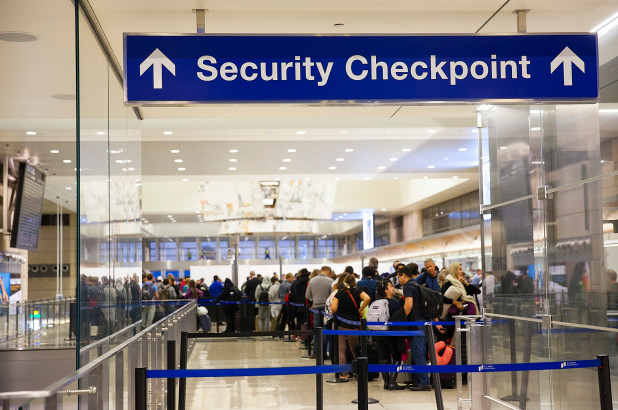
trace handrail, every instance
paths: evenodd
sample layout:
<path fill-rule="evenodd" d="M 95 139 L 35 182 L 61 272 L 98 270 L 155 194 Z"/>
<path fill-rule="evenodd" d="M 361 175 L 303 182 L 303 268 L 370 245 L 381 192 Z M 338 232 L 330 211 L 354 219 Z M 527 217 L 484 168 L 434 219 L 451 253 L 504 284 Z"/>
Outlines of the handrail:
<path fill-rule="evenodd" d="M 34 304 L 44 304 L 65 302 L 72 302 L 77 300 L 74 296 L 70 298 L 59 299 L 53 298 L 37 299 L 25 300 L 0 304 L 0 306 L 5 307 L 14 307 L 19 305 Z"/>
<path fill-rule="evenodd" d="M 118 331 L 113 334 L 103 338 L 93 343 L 87 345 L 80 349 L 80 354 L 83 354 L 97 346 L 105 342 L 109 342 L 112 339 L 124 333 L 137 326 L 141 326 L 142 321 L 141 319 L 138 321 L 133 323 Z"/>
<path fill-rule="evenodd" d="M 82 377 L 88 374 L 102 363 L 107 360 L 113 357 L 130 345 L 140 339 L 146 334 L 161 325 L 166 321 L 173 317 L 191 309 L 196 307 L 196 302 L 193 300 L 186 305 L 143 330 L 134 336 L 109 351 L 98 357 L 91 362 L 70 374 L 48 386 L 44 390 L 0 393 L 0 401 L 20 398 L 28 400 L 51 397 L 56 394 L 64 387 L 78 380 Z"/>

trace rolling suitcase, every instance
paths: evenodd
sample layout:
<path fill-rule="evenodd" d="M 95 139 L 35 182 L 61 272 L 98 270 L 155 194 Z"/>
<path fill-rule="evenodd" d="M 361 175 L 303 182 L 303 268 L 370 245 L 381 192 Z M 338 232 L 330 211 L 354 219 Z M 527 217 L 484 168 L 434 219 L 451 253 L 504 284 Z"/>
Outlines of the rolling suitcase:
<path fill-rule="evenodd" d="M 206 314 L 207 315 L 200 315 L 198 316 L 200 327 L 204 333 L 208 332 L 211 330 L 212 322 L 210 317 Z"/>
<path fill-rule="evenodd" d="M 456 357 L 454 348 L 447 345 L 444 341 L 439 341 L 441 342 L 436 343 L 435 347 L 438 365 L 456 365 Z M 452 389 L 456 387 L 456 377 L 455 373 L 439 373 L 441 387 L 445 389 Z"/>

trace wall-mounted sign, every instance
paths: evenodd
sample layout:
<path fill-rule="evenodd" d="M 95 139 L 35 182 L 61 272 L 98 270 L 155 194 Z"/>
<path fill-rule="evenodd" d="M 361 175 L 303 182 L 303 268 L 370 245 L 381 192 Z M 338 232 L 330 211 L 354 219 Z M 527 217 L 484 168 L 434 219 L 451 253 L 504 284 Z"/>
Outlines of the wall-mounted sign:
<path fill-rule="evenodd" d="M 538 101 L 596 101 L 599 95 L 598 76 L 598 47 L 596 34 L 432 35 L 421 36 L 367 35 L 336 36 L 330 35 L 286 35 L 134 34 L 124 33 L 125 102 L 139 105 L 244 102 L 356 102 L 493 101 L 533 100 Z"/>

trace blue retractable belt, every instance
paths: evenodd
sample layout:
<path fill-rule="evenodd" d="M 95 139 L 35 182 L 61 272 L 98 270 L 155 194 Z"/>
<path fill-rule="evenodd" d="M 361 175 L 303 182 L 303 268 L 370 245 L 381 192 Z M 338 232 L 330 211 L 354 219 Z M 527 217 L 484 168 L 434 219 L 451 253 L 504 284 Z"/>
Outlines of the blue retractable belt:
<path fill-rule="evenodd" d="M 313 374 L 338 373 L 352 372 L 352 365 L 346 364 L 344 365 L 332 365 L 310 366 L 263 368 L 247 368 L 225 369 L 196 369 L 164 370 L 147 370 L 147 378 L 185 378 L 208 377 L 233 377 L 256 376 L 300 375 Z"/>

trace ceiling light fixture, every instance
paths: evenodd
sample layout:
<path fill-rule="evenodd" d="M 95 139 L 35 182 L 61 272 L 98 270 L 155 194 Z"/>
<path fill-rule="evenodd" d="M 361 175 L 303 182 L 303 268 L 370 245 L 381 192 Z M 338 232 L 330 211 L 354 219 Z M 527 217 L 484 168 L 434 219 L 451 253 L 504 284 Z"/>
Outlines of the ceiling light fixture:
<path fill-rule="evenodd" d="M 377 168 L 380 170 L 384 170 L 387 168 L 384 166 L 378 166 Z"/>
<path fill-rule="evenodd" d="M 423 179 L 427 180 L 428 178 L 428 176 L 424 176 Z"/>
<path fill-rule="evenodd" d="M 500 150 L 505 150 L 508 148 L 506 146 L 502 146 L 501 145 Z"/>
<path fill-rule="evenodd" d="M 49 151 L 51 152 L 49 153 L 56 154 L 60 153 L 60 151 L 58 150 L 53 149 Z"/>
<path fill-rule="evenodd" d="M 398 160 L 397 158 L 393 157 L 388 159 L 390 160 L 388 161 L 394 162 Z"/>
<path fill-rule="evenodd" d="M 382 208 L 381 211 L 383 212 L 387 211 L 387 208 Z"/>
<path fill-rule="evenodd" d="M 26 131 L 26 134 L 29 135 L 33 136 L 37 134 L 37 132 L 33 131 Z"/>
<path fill-rule="evenodd" d="M 330 165 L 329 170 L 335 170 L 336 168 L 336 166 L 331 166 Z"/>
<path fill-rule="evenodd" d="M 72 162 L 73 161 L 69 159 L 65 159 L 64 161 L 63 159 L 63 163 L 68 164 Z"/>
<path fill-rule="evenodd" d="M 184 161 L 181 159 L 175 159 L 174 162 L 177 163 L 181 163 Z"/>
<path fill-rule="evenodd" d="M 236 171 L 236 168 L 234 167 L 229 167 L 228 170 L 231 171 Z"/>
<path fill-rule="evenodd" d="M 164 130 L 163 135 L 172 135 L 175 133 L 172 131 L 165 131 Z"/>
<path fill-rule="evenodd" d="M 178 171 L 184 171 L 187 169 L 183 167 L 180 167 L 179 169 L 178 167 Z"/>
<path fill-rule="evenodd" d="M 396 180 L 398 180 L 400 178 L 396 176 L 396 177 L 393 178 Z"/>
<path fill-rule="evenodd" d="M 229 159 L 230 164 L 231 163 L 235 163 L 239 161 L 238 160 L 234 158 L 233 158 Z"/>
<path fill-rule="evenodd" d="M 291 163 L 291 159 L 286 158 L 282 160 L 284 161 L 283 162 L 289 163 L 290 161 Z"/>
<path fill-rule="evenodd" d="M 533 127 L 529 130 L 534 131 L 540 131 L 541 129 L 541 127 Z"/>
<path fill-rule="evenodd" d="M 459 148 L 458 151 L 461 152 L 465 152 L 469 149 L 465 147 L 461 147 L 463 148 Z"/>
<path fill-rule="evenodd" d="M 184 182 L 188 182 L 190 180 L 188 178 L 184 178 L 180 181 Z"/>
<path fill-rule="evenodd" d="M 283 171 L 287 170 L 287 167 L 283 166 L 281 166 L 280 165 L 279 170 Z"/>
<path fill-rule="evenodd" d="M 296 134 L 299 135 L 305 135 L 306 133 L 306 131 L 302 130 L 296 131 Z"/>
<path fill-rule="evenodd" d="M 105 135 L 105 132 L 103 131 L 97 131 L 97 135 Z"/>
<path fill-rule="evenodd" d="M 433 134 L 437 133 L 437 130 L 433 129 L 432 129 L 425 131 L 429 134 Z"/>
<path fill-rule="evenodd" d="M 66 185 L 65 190 L 72 190 L 72 187 L 68 186 L 67 187 Z"/>
<path fill-rule="evenodd" d="M 458 179 L 460 177 L 456 176 L 451 177 L 454 179 Z"/>
<path fill-rule="evenodd" d="M 171 153 L 176 154 L 180 152 L 178 149 L 174 149 L 170 150 Z"/>
<path fill-rule="evenodd" d="M 350 148 L 346 148 L 348 149 L 345 149 L 345 152 L 349 153 L 354 152 L 354 149 Z"/>
<path fill-rule="evenodd" d="M 296 151 L 296 149 L 288 149 L 287 152 L 290 153 L 295 153 Z"/>
<path fill-rule="evenodd" d="M 339 162 L 343 162 L 344 160 L 344 158 L 336 158 L 336 161 Z"/>
<path fill-rule="evenodd" d="M 430 169 L 434 169 L 435 167 L 435 165 L 428 165 L 427 168 Z"/>
<path fill-rule="evenodd" d="M 409 148 L 403 148 L 402 151 L 405 152 L 409 152 L 412 150 Z"/>
<path fill-rule="evenodd" d="M 239 152 L 238 149 L 231 149 L 230 148 L 229 153 L 237 153 Z"/>
<path fill-rule="evenodd" d="M 25 32 L 20 32 L 9 31 L 5 32 L 0 32 L 0 40 L 10 42 L 30 42 L 38 40 L 40 37 L 34 34 Z"/>

